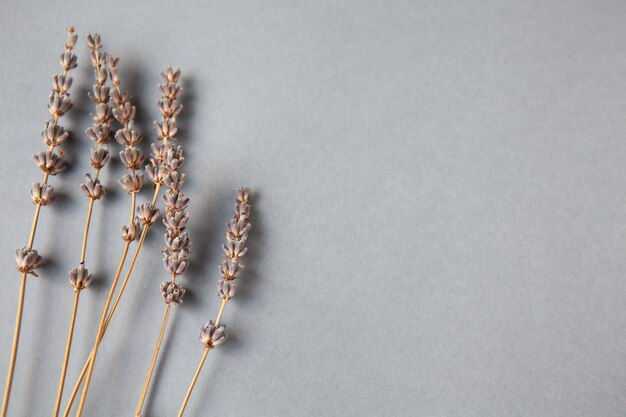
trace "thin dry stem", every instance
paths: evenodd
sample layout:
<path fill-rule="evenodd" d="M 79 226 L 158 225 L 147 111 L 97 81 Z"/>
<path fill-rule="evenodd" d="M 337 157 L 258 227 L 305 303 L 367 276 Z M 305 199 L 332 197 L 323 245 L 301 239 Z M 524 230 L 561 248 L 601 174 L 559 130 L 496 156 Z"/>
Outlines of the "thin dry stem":
<path fill-rule="evenodd" d="M 56 401 L 55 402 L 55 406 L 53 414 L 54 417 L 58 416 L 59 411 L 64 387 L 66 374 L 68 365 L 72 342 L 77 310 L 79 302 L 80 291 L 76 291 L 73 304 L 72 315 L 70 321 L 70 326 L 67 339 L 64 358 L 62 368 L 62 372 L 60 378 Z"/>
<path fill-rule="evenodd" d="M 107 298 L 100 321 L 95 342 L 93 348 L 92 357 L 89 363 L 84 387 L 81 396 L 76 416 L 81 417 L 89 387 L 101 339 L 103 334 L 103 330 L 112 297 L 123 266 L 123 262 L 120 262 L 118 269 Z M 130 270 L 132 271 L 137 259 L 139 251 L 142 246 L 148 231 L 148 227 L 144 227 L 136 250 L 131 263 Z"/>
<path fill-rule="evenodd" d="M 150 383 L 163 338 L 167 324 L 171 307 L 168 303 L 165 308 L 165 312 L 163 318 L 159 335 L 152 357 L 147 375 L 146 376 L 140 397 L 136 409 L 135 413 L 135 417 L 141 417 L 141 412 L 145 399 Z"/>
<path fill-rule="evenodd" d="M 194 388 L 198 378 L 206 359 L 209 352 L 212 348 L 206 347 L 202 355 L 198 366 L 193 377 L 190 385 L 187 391 L 180 409 L 177 417 L 182 417 L 187 405 L 191 394 Z"/>
<path fill-rule="evenodd" d="M 8 370 L 7 378 L 0 415 L 6 417 L 11 392 L 19 341 L 23 311 L 27 273 L 23 271 L 21 279 L 17 311 L 11 353 Z M 65 53 L 66 61 L 61 60 L 62 72 L 62 77 L 66 77 L 69 71 L 76 66 L 76 57 L 72 53 L 73 48 L 76 41 L 76 37 L 74 28 L 70 26 L 67 29 L 67 41 L 65 45 Z M 28 241 L 27 248 L 32 250 L 42 202 L 37 202 Z M 53 111 L 51 107 L 52 117 L 51 116 L 52 125 L 52 130 L 56 132 L 58 125 L 58 120 L 61 114 L 57 109 Z M 70 105 L 63 111 L 68 111 L 71 107 L 71 103 L 68 98 L 67 91 L 71 85 L 71 78 L 68 88 L 64 92 L 59 94 L 56 98 L 65 98 Z M 47 185 L 50 173 L 48 170 L 44 170 L 43 187 Z M 54 148 L 60 144 L 60 140 L 58 143 L 52 142 L 47 146 L 50 153 Z M 52 98 L 55 92 L 53 87 L 53 95 L 49 96 Z"/>

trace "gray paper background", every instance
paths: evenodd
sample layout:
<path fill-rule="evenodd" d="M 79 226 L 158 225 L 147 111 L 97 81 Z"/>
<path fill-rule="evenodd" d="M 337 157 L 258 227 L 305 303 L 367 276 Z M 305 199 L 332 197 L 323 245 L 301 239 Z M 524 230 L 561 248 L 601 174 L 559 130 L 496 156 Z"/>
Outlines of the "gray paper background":
<path fill-rule="evenodd" d="M 151 141 L 160 70 L 172 64 L 184 69 L 180 143 L 186 148 L 194 265 L 181 280 L 191 292 L 182 307 L 173 312 L 145 416 L 175 416 L 202 351 L 197 332 L 204 321 L 215 317 L 219 302 L 214 291 L 225 224 L 230 215 L 236 184 L 252 186 L 254 224 L 239 293 L 223 317 L 231 332 L 230 341 L 210 354 L 186 414 L 190 416 L 623 416 L 626 412 L 626 65 L 626 3 L 619 1 L 245 1 L 102 1 L 43 2 L 4 0 L 1 5 L 0 116 L 2 120 L 0 164 L 0 268 L 3 272 L 0 308 L 0 379 L 6 374 L 19 282 L 12 251 L 25 243 L 33 212 L 27 189 L 42 176 L 29 157 L 43 148 L 38 134 L 46 117 L 47 96 L 69 23 L 81 33 L 73 92 L 77 107 L 63 122 L 76 134 L 65 147 L 72 169 L 51 181 L 64 197 L 43 212 L 34 246 L 50 261 L 39 278 L 29 280 L 10 417 L 51 415 L 73 297 L 66 272 L 78 262 L 87 201 L 77 189 L 88 166 L 89 143 L 84 134 L 91 106 L 85 95 L 92 82 L 83 33 L 100 31 L 105 49 L 119 56 L 123 84 L 137 100 L 139 129 Z M 165 277 L 160 255 L 163 227 L 151 233 L 121 308 L 103 342 L 85 414 L 91 417 L 132 416 L 164 310 L 158 287 Z M 99 282 L 82 296 L 67 384 L 72 385 L 92 343 L 100 313 L 121 249 L 120 226 L 127 221 L 129 198 L 115 186 L 123 168 L 117 161 L 102 176 L 111 193 L 95 207 L 87 264 Z"/>

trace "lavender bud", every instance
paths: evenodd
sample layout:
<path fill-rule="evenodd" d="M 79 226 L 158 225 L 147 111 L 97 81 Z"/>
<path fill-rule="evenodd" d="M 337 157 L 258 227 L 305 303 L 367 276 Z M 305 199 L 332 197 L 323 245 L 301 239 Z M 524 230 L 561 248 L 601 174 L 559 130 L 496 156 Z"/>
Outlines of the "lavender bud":
<path fill-rule="evenodd" d="M 186 251 L 184 252 L 189 253 L 190 240 L 188 234 L 185 232 L 183 232 L 174 237 L 171 233 L 165 233 L 164 239 L 166 246 L 166 250 L 173 253 L 181 251 Z"/>
<path fill-rule="evenodd" d="M 110 125 L 106 124 L 95 124 L 87 128 L 85 132 L 91 140 L 97 144 L 102 145 L 108 144 L 111 140 L 111 134 Z"/>
<path fill-rule="evenodd" d="M 169 173 L 164 177 L 163 181 L 166 186 L 170 189 L 175 190 L 180 190 L 185 182 L 187 175 L 186 173 L 181 173 L 174 171 Z"/>
<path fill-rule="evenodd" d="M 114 117 L 122 124 L 126 124 L 135 117 L 136 110 L 135 106 L 133 106 L 128 102 L 114 108 L 112 112 Z"/>
<path fill-rule="evenodd" d="M 34 204 L 37 205 L 44 206 L 51 203 L 55 200 L 54 190 L 52 186 L 48 185 L 42 185 L 38 183 L 33 183 L 31 190 L 31 197 Z"/>
<path fill-rule="evenodd" d="M 115 89 L 111 92 L 110 96 L 111 100 L 118 106 L 122 106 L 126 103 L 130 102 L 131 98 L 128 92 L 121 92 L 116 89 Z"/>
<path fill-rule="evenodd" d="M 206 347 L 210 349 L 221 344 L 226 340 L 227 336 L 226 330 L 226 326 L 222 325 L 216 328 L 215 323 L 210 319 L 205 325 L 201 327 L 200 334 L 200 339 Z"/>
<path fill-rule="evenodd" d="M 23 273 L 29 274 L 34 276 L 38 276 L 34 271 L 41 266 L 43 259 L 41 256 L 39 256 L 36 250 L 30 249 L 24 247 L 16 250 L 16 259 L 18 266 L 18 270 Z"/>
<path fill-rule="evenodd" d="M 104 149 L 93 149 L 93 147 L 90 151 L 90 155 L 91 165 L 94 169 L 100 169 L 105 166 L 109 159 L 109 154 L 108 150 Z"/>
<path fill-rule="evenodd" d="M 166 304 L 168 304 L 175 307 L 182 303 L 186 291 L 185 288 L 176 284 L 172 281 L 164 281 L 161 285 L 161 293 Z"/>
<path fill-rule="evenodd" d="M 181 146 L 174 147 L 172 146 L 166 152 L 164 160 L 164 164 L 168 170 L 172 171 L 177 170 L 183 165 L 185 159 L 183 156 L 183 150 Z"/>
<path fill-rule="evenodd" d="M 172 100 L 177 100 L 179 96 L 181 91 L 180 87 L 173 83 L 167 83 L 161 84 L 160 87 L 161 95 L 165 98 Z M 173 136 L 175 133 L 170 134 Z"/>
<path fill-rule="evenodd" d="M 126 174 L 118 181 L 121 186 L 130 194 L 139 192 L 142 187 L 143 187 L 144 183 L 144 176 L 141 174 Z"/>
<path fill-rule="evenodd" d="M 60 64 L 62 68 L 66 71 L 68 71 L 74 68 L 76 68 L 77 64 L 77 59 L 76 55 L 75 55 L 70 52 L 66 52 L 60 55 Z"/>
<path fill-rule="evenodd" d="M 82 290 L 87 288 L 91 283 L 93 279 L 93 275 L 89 274 L 88 270 L 82 265 L 69 271 L 69 281 L 75 292 L 79 292 Z"/>
<path fill-rule="evenodd" d="M 176 100 L 163 99 L 157 102 L 158 107 L 164 118 L 172 118 L 177 116 L 182 111 L 183 107 L 182 105 L 178 104 Z"/>
<path fill-rule="evenodd" d="M 53 78 L 53 89 L 57 94 L 62 96 L 66 94 L 70 88 L 72 84 L 72 77 L 68 75 L 55 75 Z"/>
<path fill-rule="evenodd" d="M 180 69 L 178 69 L 174 72 L 172 68 L 173 67 L 168 67 L 166 71 L 166 73 L 161 72 L 160 74 L 164 81 L 168 83 L 175 83 L 177 82 L 179 78 L 181 73 Z"/>
<path fill-rule="evenodd" d="M 218 269 L 222 277 L 226 280 L 230 281 L 234 280 L 239 277 L 240 273 L 245 267 L 235 260 L 232 261 L 225 261 L 220 265 Z"/>
<path fill-rule="evenodd" d="M 56 124 L 52 121 L 48 121 L 44 126 L 42 133 L 42 137 L 44 144 L 50 147 L 57 147 L 67 139 L 70 134 L 64 130 L 64 128 Z"/>
<path fill-rule="evenodd" d="M 145 160 L 144 156 L 139 149 L 135 148 L 128 148 L 123 150 L 119 152 L 120 159 L 126 168 L 133 170 L 137 170 L 144 164 Z"/>
<path fill-rule="evenodd" d="M 130 147 L 137 145 L 142 139 L 135 130 L 125 129 L 121 129 L 116 132 L 115 138 L 120 144 L 125 146 Z"/>
<path fill-rule="evenodd" d="M 231 219 L 227 225 L 227 230 L 226 235 L 227 239 L 244 240 L 246 239 L 249 232 L 251 228 L 251 224 L 247 223 L 245 219 L 235 220 L 237 219 Z"/>
<path fill-rule="evenodd" d="M 134 220 L 129 226 L 122 226 L 122 237 L 124 241 L 131 242 L 137 239 L 139 235 L 140 231 L 140 225 L 139 220 L 136 216 Z"/>
<path fill-rule="evenodd" d="M 154 128 L 157 134 L 156 140 L 160 140 L 166 139 L 171 140 L 175 140 L 174 137 L 178 130 L 174 119 L 166 119 L 159 122 L 154 121 Z"/>
<path fill-rule="evenodd" d="M 250 206 L 247 204 L 243 203 L 241 204 L 237 204 L 235 207 L 234 215 L 235 219 L 240 220 L 248 220 L 250 215 Z"/>
<path fill-rule="evenodd" d="M 75 31 L 74 27 L 70 26 L 67 27 L 68 37 L 68 41 L 65 46 L 66 49 L 69 50 L 73 49 L 77 41 L 78 36 L 75 32 Z"/>
<path fill-rule="evenodd" d="M 100 125 L 107 125 L 111 122 L 112 118 L 111 109 L 109 105 L 105 103 L 98 103 L 95 107 L 95 113 L 91 114 L 90 115 L 95 122 Z M 110 142 L 110 134 L 108 138 Z"/>
<path fill-rule="evenodd" d="M 98 179 L 93 180 L 89 174 L 86 174 L 85 179 L 85 183 L 81 184 L 81 188 L 86 196 L 91 200 L 97 200 L 101 198 L 105 193 L 105 188 L 100 184 L 100 180 Z"/>
<path fill-rule="evenodd" d="M 88 96 L 94 103 L 99 104 L 106 104 L 109 100 L 109 87 L 104 85 L 94 84 L 93 87 L 93 93 L 88 91 Z"/>
<path fill-rule="evenodd" d="M 168 254 L 164 257 L 163 262 L 166 270 L 174 277 L 181 275 L 185 272 L 189 264 L 188 255 L 183 251 L 175 253 Z"/>
<path fill-rule="evenodd" d="M 246 241 L 228 241 L 227 244 L 222 246 L 223 248 L 225 258 L 236 260 L 242 257 L 246 254 L 248 249 L 244 246 Z"/>
<path fill-rule="evenodd" d="M 159 214 L 159 210 L 155 208 L 151 203 L 145 203 L 137 208 L 137 213 L 139 218 L 141 222 L 144 226 L 149 226 L 153 224 L 158 218 Z"/>
<path fill-rule="evenodd" d="M 99 50 L 101 47 L 100 35 L 96 32 L 93 36 L 89 33 L 87 33 L 86 36 L 87 43 L 89 48 L 93 51 Z"/>
<path fill-rule="evenodd" d="M 222 300 L 227 301 L 231 299 L 235 295 L 236 291 L 236 286 L 234 282 L 228 280 L 220 279 L 217 286 L 218 295 Z"/>
<path fill-rule="evenodd" d="M 153 143 L 151 146 L 151 160 L 155 164 L 164 161 L 166 153 L 171 146 L 170 144 L 165 145 L 158 145 Z"/>
<path fill-rule="evenodd" d="M 237 203 L 240 204 L 245 204 L 248 202 L 249 194 L 250 196 L 250 191 L 248 187 L 240 187 L 236 189 L 237 195 Z"/>
<path fill-rule="evenodd" d="M 169 189 L 162 195 L 164 200 L 168 211 L 179 211 L 184 210 L 188 206 L 189 202 L 189 198 L 186 198 L 183 192 Z"/>
<path fill-rule="evenodd" d="M 72 108 L 72 104 L 69 96 L 61 96 L 55 92 L 50 94 L 49 99 L 48 108 L 50 112 L 53 116 L 60 117 Z"/>
<path fill-rule="evenodd" d="M 166 228 L 172 232 L 178 232 L 182 231 L 185 227 L 189 219 L 189 214 L 183 211 L 169 211 L 165 216 L 163 220 L 163 224 L 164 224 Z"/>
<path fill-rule="evenodd" d="M 164 178 L 166 175 L 167 171 L 165 166 L 161 164 L 156 165 L 153 163 L 145 167 L 145 172 L 148 178 L 155 184 L 163 184 Z"/>
<path fill-rule="evenodd" d="M 42 171 L 51 175 L 55 175 L 63 171 L 66 167 L 63 158 L 52 151 L 48 150 L 49 151 L 43 151 L 33 156 L 33 158 Z"/>

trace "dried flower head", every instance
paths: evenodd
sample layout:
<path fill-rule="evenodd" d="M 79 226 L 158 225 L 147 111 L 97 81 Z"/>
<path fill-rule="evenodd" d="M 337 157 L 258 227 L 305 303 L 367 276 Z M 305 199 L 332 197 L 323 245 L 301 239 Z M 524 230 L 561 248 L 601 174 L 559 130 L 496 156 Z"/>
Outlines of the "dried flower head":
<path fill-rule="evenodd" d="M 37 154 L 33 155 L 33 158 L 39 167 L 43 172 L 53 176 L 65 170 L 66 166 L 63 157 L 55 153 L 54 151 L 49 150 L 47 151 L 42 151 Z"/>
<path fill-rule="evenodd" d="M 212 320 L 209 320 L 206 324 L 201 327 L 200 334 L 200 339 L 206 347 L 210 349 L 223 343 L 227 339 L 226 326 L 224 325 L 219 325 L 217 328 Z"/>
<path fill-rule="evenodd" d="M 50 148 L 56 147 L 63 143 L 69 136 L 69 133 L 65 131 L 63 127 L 55 123 L 51 119 L 45 123 L 45 124 L 41 134 L 44 144 Z"/>
<path fill-rule="evenodd" d="M 126 168 L 132 170 L 137 170 L 143 165 L 145 161 L 145 157 L 139 149 L 131 147 L 129 147 L 119 152 L 120 159 Z"/>
<path fill-rule="evenodd" d="M 136 107 L 127 102 L 116 106 L 113 110 L 113 115 L 116 120 L 124 125 L 128 123 L 129 121 L 133 120 L 135 116 L 136 111 Z"/>
<path fill-rule="evenodd" d="M 91 166 L 95 169 L 101 169 L 105 166 L 109 159 L 109 153 L 107 149 L 93 149 L 93 147 L 90 151 L 90 156 Z"/>
<path fill-rule="evenodd" d="M 218 282 L 217 287 L 218 295 L 222 300 L 227 301 L 235 295 L 236 291 L 236 286 L 234 282 L 230 280 L 220 279 Z"/>
<path fill-rule="evenodd" d="M 182 231 L 185 227 L 189 219 L 189 214 L 185 211 L 171 211 L 167 212 L 163 220 L 163 223 L 168 230 L 173 233 L 177 234 Z"/>
<path fill-rule="evenodd" d="M 159 216 L 159 210 L 149 203 L 144 203 L 137 208 L 137 214 L 139 219 L 144 226 L 149 226 L 155 223 Z"/>
<path fill-rule="evenodd" d="M 104 123 L 102 124 L 95 124 L 86 129 L 85 133 L 89 136 L 88 137 L 98 145 L 105 145 L 110 143 L 112 135 L 111 134 L 111 129 L 109 123 Z"/>
<path fill-rule="evenodd" d="M 93 103 L 98 104 L 104 104 L 108 103 L 110 90 L 108 86 L 104 85 L 96 84 L 92 86 L 92 92 L 88 92 L 88 96 L 92 101 Z"/>
<path fill-rule="evenodd" d="M 178 191 L 171 189 L 169 189 L 164 193 L 163 198 L 165 202 L 167 211 L 180 211 L 186 209 L 189 203 L 189 198 L 186 198 L 182 191 Z"/>
<path fill-rule="evenodd" d="M 167 253 L 163 260 L 164 265 L 166 269 L 172 277 L 176 277 L 181 275 L 185 272 L 188 267 L 189 263 L 188 255 L 184 250 L 179 252 Z"/>
<path fill-rule="evenodd" d="M 232 281 L 239 277 L 240 273 L 245 267 L 236 261 L 223 261 L 221 265 L 218 268 L 221 276 L 226 280 Z"/>
<path fill-rule="evenodd" d="M 226 235 L 228 240 L 245 240 L 252 226 L 244 219 L 240 218 L 239 220 L 231 219 L 227 224 L 227 230 Z"/>
<path fill-rule="evenodd" d="M 157 104 L 162 115 L 167 118 L 174 118 L 179 115 L 183 108 L 183 106 L 179 104 L 176 100 L 162 99 Z"/>
<path fill-rule="evenodd" d="M 115 137 L 118 142 L 122 145 L 127 147 L 131 147 L 136 146 L 140 141 L 141 143 L 142 138 L 135 130 L 131 129 L 124 128 L 117 131 Z"/>
<path fill-rule="evenodd" d="M 221 278 L 218 282 L 218 295 L 223 301 L 227 301 L 234 296 L 235 292 L 234 280 L 238 277 L 243 268 L 239 261 L 247 252 L 245 245 L 251 226 L 249 219 L 250 207 L 247 203 L 249 198 L 250 192 L 248 188 L 238 188 L 234 217 L 226 224 L 226 236 L 227 242 L 223 247 L 224 255 L 226 259 L 219 267 Z"/>
<path fill-rule="evenodd" d="M 159 122 L 154 121 L 154 128 L 157 134 L 157 139 L 160 140 L 168 139 L 169 140 L 175 140 L 174 136 L 177 133 L 178 129 L 176 125 L 176 121 L 173 119 L 166 119 Z"/>
<path fill-rule="evenodd" d="M 170 280 L 171 281 L 164 281 L 161 285 L 161 293 L 166 304 L 168 304 L 175 307 L 176 306 L 183 302 L 183 298 L 186 292 L 185 288 L 177 284 Z"/>
<path fill-rule="evenodd" d="M 242 257 L 247 253 L 247 249 L 245 246 L 245 241 L 236 241 L 230 240 L 226 244 L 222 246 L 225 258 L 236 260 Z"/>
<path fill-rule="evenodd" d="M 177 83 L 181 73 L 180 69 L 177 69 L 175 72 L 171 66 L 169 67 L 168 67 L 165 73 L 161 72 L 161 74 L 160 74 L 164 81 L 168 83 Z"/>
<path fill-rule="evenodd" d="M 37 205 L 43 206 L 47 205 L 55 200 L 55 196 L 53 187 L 49 185 L 42 185 L 39 183 L 33 183 L 31 190 L 31 197 L 34 204 Z"/>
<path fill-rule="evenodd" d="M 79 292 L 88 287 L 91 283 L 93 279 L 93 275 L 89 273 L 87 269 L 82 265 L 69 271 L 69 281 L 75 292 Z"/>
<path fill-rule="evenodd" d="M 190 246 L 190 240 L 187 232 L 181 232 L 175 237 L 169 232 L 164 235 L 165 246 L 164 253 L 168 252 L 172 253 L 176 252 L 185 251 L 188 255 L 190 252 L 189 248 Z"/>
<path fill-rule="evenodd" d="M 65 95 L 71 87 L 73 81 L 71 77 L 63 74 L 53 76 L 53 91 L 61 96 Z"/>
<path fill-rule="evenodd" d="M 130 242 L 135 240 L 138 238 L 140 231 L 140 223 L 138 217 L 135 217 L 132 223 L 128 226 L 122 226 L 122 237 L 124 241 Z"/>
<path fill-rule="evenodd" d="M 181 146 L 169 146 L 165 154 L 164 158 L 163 163 L 167 170 L 172 171 L 177 170 L 181 168 L 183 164 L 185 159 L 183 155 L 183 150 Z"/>
<path fill-rule="evenodd" d="M 34 271 L 41 266 L 43 259 L 37 252 L 36 250 L 25 247 L 16 250 L 16 259 L 18 266 L 18 270 L 23 273 L 29 274 L 34 276 L 38 276 Z"/>
<path fill-rule="evenodd" d="M 173 190 L 181 190 L 184 183 L 186 179 L 187 175 L 186 173 L 180 173 L 175 171 L 169 173 L 164 177 L 163 181 L 166 187 Z"/>
<path fill-rule="evenodd" d="M 249 217 L 250 213 L 250 206 L 244 203 L 240 203 L 235 206 L 234 217 L 237 221 L 243 219 L 247 221 Z"/>
<path fill-rule="evenodd" d="M 124 190 L 126 190 L 129 194 L 138 193 L 143 186 L 144 182 L 144 176 L 141 174 L 126 174 L 118 181 Z"/>
<path fill-rule="evenodd" d="M 165 175 L 167 174 L 167 168 L 162 164 L 156 164 L 153 163 L 145 167 L 145 172 L 148 178 L 155 184 L 163 184 Z"/>
<path fill-rule="evenodd" d="M 53 118 L 58 118 L 62 116 L 66 113 L 71 109 L 73 105 L 69 97 L 67 96 L 60 95 L 54 91 L 49 96 L 48 108 Z"/>
<path fill-rule="evenodd" d="M 105 193 L 105 188 L 101 185 L 100 180 L 96 178 L 95 181 L 89 174 L 85 174 L 85 183 L 81 183 L 81 188 L 85 195 L 91 200 L 97 200 L 101 198 Z"/>
<path fill-rule="evenodd" d="M 172 100 L 177 100 L 179 96 L 182 89 L 174 83 L 168 81 L 167 76 L 165 79 L 166 82 L 160 85 L 161 95 L 165 98 Z"/>
<path fill-rule="evenodd" d="M 240 204 L 247 204 L 249 199 L 250 191 L 248 187 L 238 187 L 236 191 L 237 193 L 237 203 Z"/>

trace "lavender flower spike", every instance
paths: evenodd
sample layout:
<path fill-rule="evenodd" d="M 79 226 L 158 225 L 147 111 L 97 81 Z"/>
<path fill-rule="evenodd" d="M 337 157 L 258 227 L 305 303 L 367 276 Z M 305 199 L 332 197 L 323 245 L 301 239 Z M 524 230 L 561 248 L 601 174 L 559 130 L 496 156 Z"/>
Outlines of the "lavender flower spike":
<path fill-rule="evenodd" d="M 200 334 L 200 339 L 209 350 L 221 344 L 227 339 L 226 325 L 219 325 L 217 328 L 212 320 L 209 320 L 206 324 L 201 327 Z"/>

